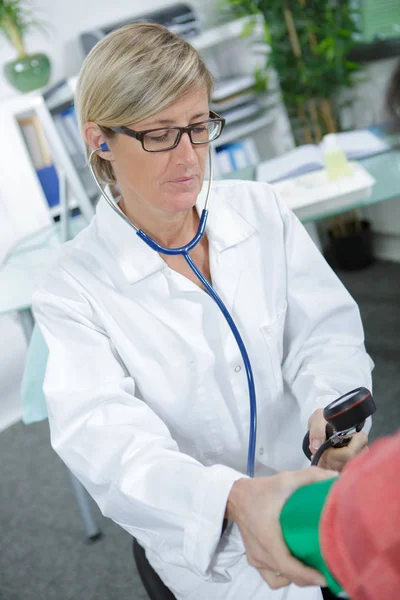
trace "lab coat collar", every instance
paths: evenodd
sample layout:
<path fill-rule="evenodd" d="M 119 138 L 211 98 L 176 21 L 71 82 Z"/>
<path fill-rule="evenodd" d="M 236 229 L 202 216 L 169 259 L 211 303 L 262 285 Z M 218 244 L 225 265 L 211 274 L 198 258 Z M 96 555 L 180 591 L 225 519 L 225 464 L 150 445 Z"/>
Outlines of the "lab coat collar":
<path fill-rule="evenodd" d="M 110 207 L 105 199 L 101 196 L 96 209 L 96 222 L 98 234 L 109 248 L 116 259 L 128 283 L 132 284 L 168 267 L 159 254 L 147 246 L 136 234 L 134 229 L 127 223 Z M 223 191 L 216 182 L 211 190 L 210 207 L 206 229 L 207 236 L 212 247 L 218 252 L 222 252 L 248 239 L 256 229 L 244 219 L 229 203 L 224 196 Z M 200 216 L 206 197 L 208 182 L 205 182 L 196 202 L 196 210 Z"/>
<path fill-rule="evenodd" d="M 255 232 L 255 228 L 244 219 L 233 207 L 226 198 L 227 193 L 223 186 L 217 182 L 214 182 L 211 189 L 210 196 L 209 212 L 206 229 L 207 236 L 210 242 L 218 252 L 222 252 L 246 240 Z M 196 203 L 196 209 L 200 217 L 206 200 L 208 181 L 205 181 Z M 234 190 L 233 184 L 231 189 Z"/>
<path fill-rule="evenodd" d="M 154 273 L 168 267 L 159 254 L 147 246 L 137 235 L 134 229 L 119 215 L 109 205 L 105 199 L 101 197 L 96 208 L 96 222 L 98 234 L 114 256 L 128 283 L 132 284 L 145 278 Z"/>

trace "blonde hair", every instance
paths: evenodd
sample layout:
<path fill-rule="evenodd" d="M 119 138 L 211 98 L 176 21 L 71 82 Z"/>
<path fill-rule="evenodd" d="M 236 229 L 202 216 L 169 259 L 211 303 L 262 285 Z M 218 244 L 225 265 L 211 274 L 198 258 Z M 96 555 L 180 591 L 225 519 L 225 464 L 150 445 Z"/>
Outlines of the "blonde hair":
<path fill-rule="evenodd" d="M 164 109 L 193 90 L 204 88 L 210 98 L 213 85 L 212 77 L 197 51 L 186 41 L 162 26 L 154 23 L 139 23 L 129 25 L 112 32 L 97 44 L 86 57 L 79 76 L 76 94 L 76 107 L 81 131 L 86 122 L 92 121 L 98 124 L 107 138 L 115 135 L 108 127 L 128 125 L 151 117 Z M 110 162 L 94 155 L 93 166 L 96 174 L 101 181 L 111 183 L 115 182 L 115 176 Z M 87 157 L 91 150 L 85 140 Z"/>

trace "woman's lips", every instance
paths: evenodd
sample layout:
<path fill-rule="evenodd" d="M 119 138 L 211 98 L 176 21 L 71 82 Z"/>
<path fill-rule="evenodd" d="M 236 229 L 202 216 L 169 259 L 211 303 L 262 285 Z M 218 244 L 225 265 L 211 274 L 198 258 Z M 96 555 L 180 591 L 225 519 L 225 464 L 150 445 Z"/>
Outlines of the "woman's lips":
<path fill-rule="evenodd" d="M 181 187 L 189 186 L 195 181 L 195 177 L 186 177 L 184 178 L 179 178 L 172 180 L 169 181 L 169 183 L 174 185 L 183 186 Z"/>

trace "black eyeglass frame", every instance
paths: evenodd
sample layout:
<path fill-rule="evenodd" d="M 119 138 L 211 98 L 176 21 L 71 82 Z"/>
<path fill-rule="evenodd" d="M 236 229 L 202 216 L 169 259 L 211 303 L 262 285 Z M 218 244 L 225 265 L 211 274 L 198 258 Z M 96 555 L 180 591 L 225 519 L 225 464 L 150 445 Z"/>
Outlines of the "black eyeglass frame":
<path fill-rule="evenodd" d="M 125 126 L 105 128 L 114 132 L 129 136 L 140 141 L 144 151 L 149 152 L 162 152 L 170 150 L 176 147 L 179 143 L 183 133 L 188 133 L 190 140 L 193 145 L 204 145 L 216 140 L 221 134 L 224 128 L 226 120 L 213 111 L 210 110 L 210 118 L 204 121 L 193 123 L 186 127 L 170 126 L 172 127 L 164 127 L 153 129 L 138 131 L 133 130 Z M 159 131 L 164 131 L 167 130 L 178 130 L 178 135 L 175 142 L 172 146 L 158 150 L 148 150 L 144 145 L 144 136 L 147 134 Z M 192 130 L 198 126 L 211 122 L 218 122 L 221 124 L 221 128 L 217 136 L 212 140 L 204 142 L 194 142 L 192 139 Z"/>

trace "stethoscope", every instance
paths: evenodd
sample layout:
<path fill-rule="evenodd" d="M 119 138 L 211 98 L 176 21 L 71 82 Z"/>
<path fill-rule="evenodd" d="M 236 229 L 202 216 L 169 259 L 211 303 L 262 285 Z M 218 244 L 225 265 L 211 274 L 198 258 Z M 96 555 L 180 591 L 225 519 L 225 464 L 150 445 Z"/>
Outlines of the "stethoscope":
<path fill-rule="evenodd" d="M 208 216 L 208 208 L 213 175 L 212 154 L 209 150 L 209 179 L 205 203 L 196 235 L 189 243 L 178 248 L 166 248 L 156 242 L 142 230 L 136 227 L 121 210 L 116 202 L 107 195 L 101 185 L 93 168 L 93 157 L 100 151 L 105 152 L 110 150 L 104 142 L 100 147 L 92 151 L 89 157 L 89 169 L 102 195 L 110 206 L 136 233 L 150 248 L 161 254 L 170 255 L 182 255 L 185 259 L 189 266 L 218 306 L 226 320 L 234 336 L 240 351 L 245 368 L 248 384 L 250 407 L 250 423 L 248 449 L 247 473 L 250 477 L 254 476 L 257 427 L 257 416 L 256 393 L 251 363 L 243 340 L 233 319 L 225 305 L 215 290 L 199 270 L 188 253 L 197 245 L 204 235 Z M 357 388 L 335 400 L 324 409 L 323 414 L 327 422 L 326 433 L 326 440 L 321 446 L 313 458 L 309 449 L 309 432 L 305 437 L 303 443 L 303 451 L 312 462 L 312 466 L 317 464 L 324 451 L 331 447 L 341 447 L 348 444 L 352 435 L 362 429 L 366 418 L 373 414 L 376 409 L 371 393 L 365 388 Z"/>
<path fill-rule="evenodd" d="M 121 210 L 116 202 L 107 195 L 99 181 L 93 167 L 93 158 L 99 151 L 106 152 L 110 150 L 104 142 L 100 147 L 92 151 L 89 157 L 89 169 L 102 195 L 110 206 L 136 233 L 150 248 L 161 254 L 170 255 L 182 255 L 196 276 L 216 303 L 224 316 L 235 338 L 241 354 L 245 368 L 248 384 L 250 407 L 250 424 L 248 448 L 247 473 L 250 477 L 254 477 L 256 443 L 257 425 L 257 417 L 256 394 L 252 368 L 246 347 L 235 323 L 224 303 L 215 290 L 196 266 L 189 253 L 200 241 L 204 235 L 208 216 L 208 209 L 210 194 L 213 178 L 213 170 L 211 149 L 209 153 L 209 179 L 206 198 L 197 232 L 193 239 L 185 245 L 177 248 L 166 248 L 156 242 L 142 230 L 136 227 Z"/>

